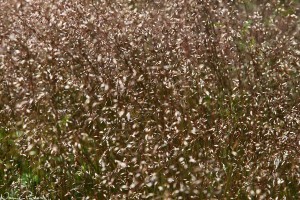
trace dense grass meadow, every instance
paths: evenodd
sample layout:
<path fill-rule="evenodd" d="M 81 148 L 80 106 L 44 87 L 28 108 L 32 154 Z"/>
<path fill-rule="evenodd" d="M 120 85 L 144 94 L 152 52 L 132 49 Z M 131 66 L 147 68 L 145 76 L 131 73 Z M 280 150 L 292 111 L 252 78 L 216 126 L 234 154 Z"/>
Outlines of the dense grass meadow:
<path fill-rule="evenodd" d="M 262 199 L 293 200 L 300 199 L 300 0 L 111 0 L 87 1 L 65 0 L 0 0 L 0 199 L 197 199 Z"/>

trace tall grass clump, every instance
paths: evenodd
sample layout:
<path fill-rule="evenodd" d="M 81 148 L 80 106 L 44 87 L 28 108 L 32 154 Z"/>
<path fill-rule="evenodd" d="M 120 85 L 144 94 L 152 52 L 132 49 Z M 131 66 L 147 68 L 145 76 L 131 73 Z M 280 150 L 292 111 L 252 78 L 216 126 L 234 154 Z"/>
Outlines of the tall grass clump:
<path fill-rule="evenodd" d="M 189 0 L 158 1 L 138 0 L 60 1 L 42 0 L 27 1 L 13 0 L 0 0 L 0 198 L 45 199 L 299 199 L 300 183 L 300 50 L 299 1 L 293 0 L 287 1 L 267 0 L 263 1 Z"/>

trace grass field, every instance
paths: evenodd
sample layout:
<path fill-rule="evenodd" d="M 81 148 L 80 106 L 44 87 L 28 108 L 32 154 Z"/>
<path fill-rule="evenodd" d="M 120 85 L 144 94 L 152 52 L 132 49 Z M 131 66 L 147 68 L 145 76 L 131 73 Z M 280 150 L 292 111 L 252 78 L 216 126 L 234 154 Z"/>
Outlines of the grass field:
<path fill-rule="evenodd" d="M 250 1 L 246 0 L 232 1 L 218 0 L 205 1 L 189 0 L 159 1 L 137 0 L 87 1 L 83 3 L 74 0 L 60 1 L 41 0 L 29 1 L 0 1 L 0 199 L 252 199 L 299 199 L 300 185 L 300 66 L 299 1 Z"/>

